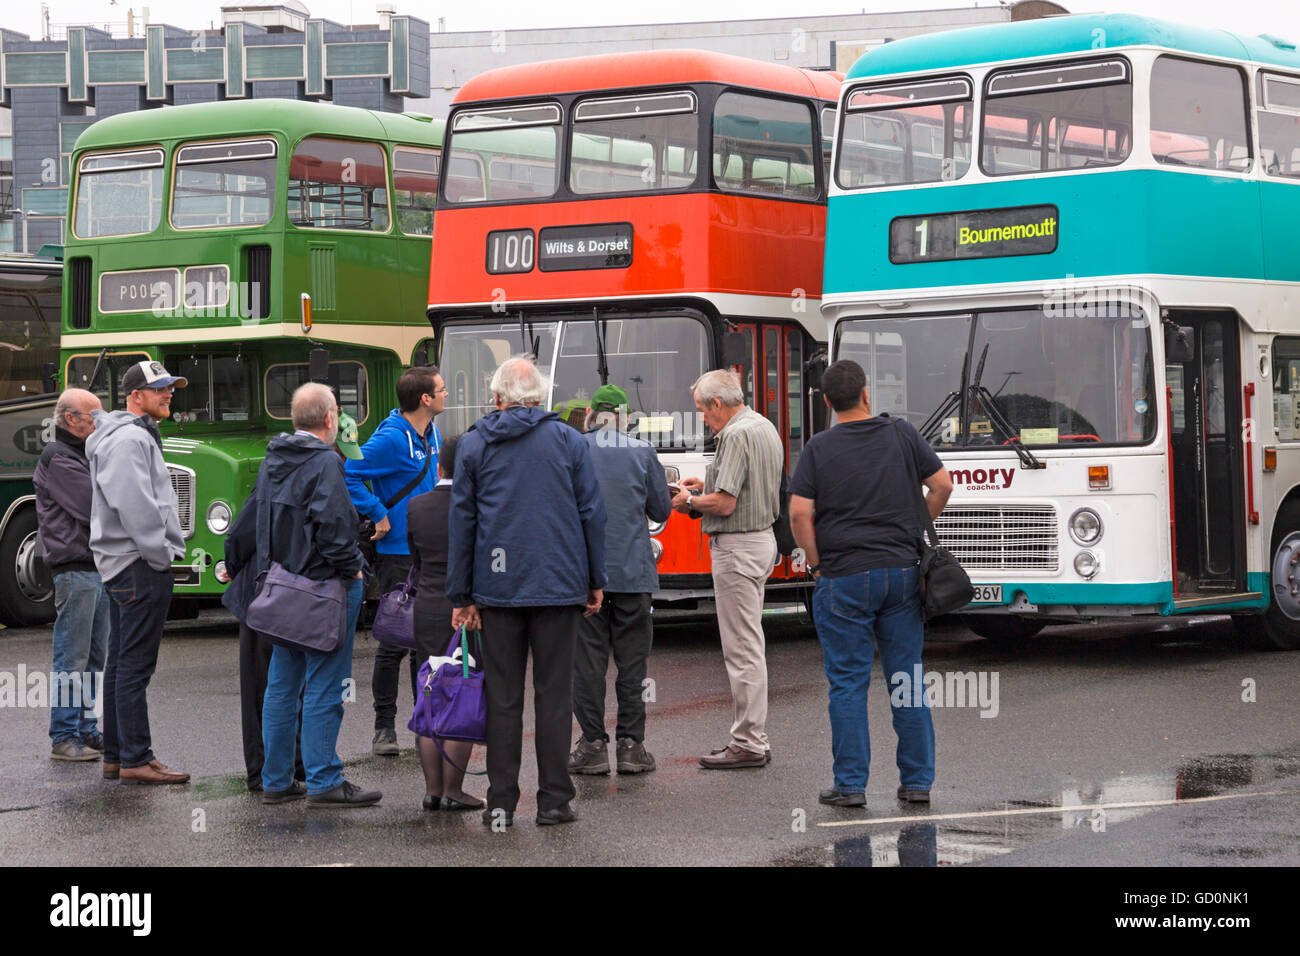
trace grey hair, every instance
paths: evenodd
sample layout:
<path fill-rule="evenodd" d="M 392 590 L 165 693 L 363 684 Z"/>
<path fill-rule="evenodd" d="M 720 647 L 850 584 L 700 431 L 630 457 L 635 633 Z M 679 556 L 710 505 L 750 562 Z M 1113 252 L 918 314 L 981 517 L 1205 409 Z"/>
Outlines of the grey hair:
<path fill-rule="evenodd" d="M 739 376 L 735 371 L 728 369 L 708 371 L 697 379 L 691 389 L 702 405 L 709 406 L 715 399 L 730 407 L 741 406 L 745 400 Z"/>
<path fill-rule="evenodd" d="M 491 392 L 506 405 L 537 405 L 545 401 L 549 391 L 549 384 L 546 378 L 537 367 L 530 355 L 519 355 L 506 360 L 496 370 L 491 379 L 489 387 Z"/>
<path fill-rule="evenodd" d="M 596 429 L 612 423 L 617 423 L 619 419 L 619 413 L 616 411 L 600 410 L 594 410 L 589 411 L 586 417 L 585 426 L 585 431 L 592 431 Z"/>
<path fill-rule="evenodd" d="M 98 397 L 87 390 L 76 388 L 69 388 L 60 394 L 55 406 L 54 419 L 56 425 L 65 429 L 68 427 L 67 418 L 69 413 L 79 413 L 83 410 L 77 406 L 88 397 L 94 399 L 98 403 Z"/>
<path fill-rule="evenodd" d="M 325 427 L 328 415 L 335 412 L 336 404 L 333 392 L 327 385 L 316 382 L 310 382 L 300 386 L 294 391 L 291 402 L 291 415 L 294 428 L 307 431 L 319 430 Z"/>

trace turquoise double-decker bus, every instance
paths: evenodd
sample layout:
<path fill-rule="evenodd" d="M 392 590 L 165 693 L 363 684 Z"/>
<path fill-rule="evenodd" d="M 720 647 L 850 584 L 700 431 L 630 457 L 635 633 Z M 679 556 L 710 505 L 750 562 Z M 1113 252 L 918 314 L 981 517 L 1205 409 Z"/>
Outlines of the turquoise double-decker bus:
<path fill-rule="evenodd" d="M 1271 36 L 1249 37 L 1125 15 L 1085 15 L 991 26 L 901 40 L 868 52 L 848 73 L 841 97 L 833 160 L 822 305 L 834 357 L 858 360 L 867 372 L 874 411 L 906 416 L 930 439 L 954 478 L 955 492 L 937 530 L 971 574 L 977 592 L 965 619 L 980 635 L 1025 638 L 1052 622 L 1227 612 L 1268 647 L 1300 648 L 1300 110 L 1300 55 L 1293 44 Z"/>

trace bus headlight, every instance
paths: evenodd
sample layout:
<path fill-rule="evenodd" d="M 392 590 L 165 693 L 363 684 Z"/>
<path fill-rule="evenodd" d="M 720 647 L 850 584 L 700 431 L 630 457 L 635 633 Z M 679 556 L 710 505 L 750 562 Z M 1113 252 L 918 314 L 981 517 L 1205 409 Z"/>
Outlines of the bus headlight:
<path fill-rule="evenodd" d="M 1075 571 L 1083 578 L 1090 579 L 1096 575 L 1100 568 L 1100 558 L 1091 551 L 1085 550 L 1079 552 L 1076 556 L 1073 563 Z"/>
<path fill-rule="evenodd" d="M 1080 508 L 1071 515 L 1068 525 L 1070 535 L 1076 543 L 1085 546 L 1089 546 L 1098 542 L 1103 533 L 1103 527 L 1101 519 L 1097 512 L 1090 508 Z"/>
<path fill-rule="evenodd" d="M 663 554 L 663 546 L 661 542 L 652 538 L 651 543 L 652 555 L 656 563 L 660 560 Z"/>
<path fill-rule="evenodd" d="M 232 514 L 230 507 L 223 501 L 213 501 L 209 506 L 206 512 L 206 523 L 211 534 L 224 535 L 228 530 L 231 524 Z"/>

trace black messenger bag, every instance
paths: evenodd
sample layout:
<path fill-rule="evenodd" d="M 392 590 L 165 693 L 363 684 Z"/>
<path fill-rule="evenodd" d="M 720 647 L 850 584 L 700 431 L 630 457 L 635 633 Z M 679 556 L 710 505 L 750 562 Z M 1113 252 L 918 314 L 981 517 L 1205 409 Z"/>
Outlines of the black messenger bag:
<path fill-rule="evenodd" d="M 922 591 L 922 607 L 926 621 L 938 616 L 958 611 L 969 603 L 975 594 L 968 575 L 950 551 L 941 547 L 923 495 L 920 490 L 921 484 L 911 449 L 906 445 L 895 421 L 895 434 L 909 472 L 924 526 L 929 539 L 928 544 L 924 538 L 920 543 L 920 558 L 919 567 Z"/>

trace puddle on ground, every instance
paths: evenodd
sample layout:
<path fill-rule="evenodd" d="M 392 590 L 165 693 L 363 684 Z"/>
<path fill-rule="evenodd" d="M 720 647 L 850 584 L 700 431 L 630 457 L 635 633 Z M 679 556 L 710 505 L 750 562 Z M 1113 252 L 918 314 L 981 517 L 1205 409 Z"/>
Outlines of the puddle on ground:
<path fill-rule="evenodd" d="M 1003 855 L 1074 828 L 1106 833 L 1108 828 L 1170 805 L 1169 801 L 1212 797 L 1250 787 L 1268 790 L 1268 784 L 1300 775 L 1300 751 L 1264 755 L 1226 754 L 1196 758 L 1182 765 L 1173 774 L 1122 776 L 1099 784 L 1065 788 L 1051 797 L 1039 800 L 1014 800 L 984 807 L 965 819 L 926 821 L 922 813 L 916 822 L 895 827 L 885 824 L 857 827 L 811 828 L 827 842 L 795 851 L 772 862 L 778 866 L 893 866 L 916 867 L 972 864 Z M 1161 802 L 1156 806 L 1114 806 L 1114 804 Z M 932 815 L 943 818 L 942 810 Z"/>

